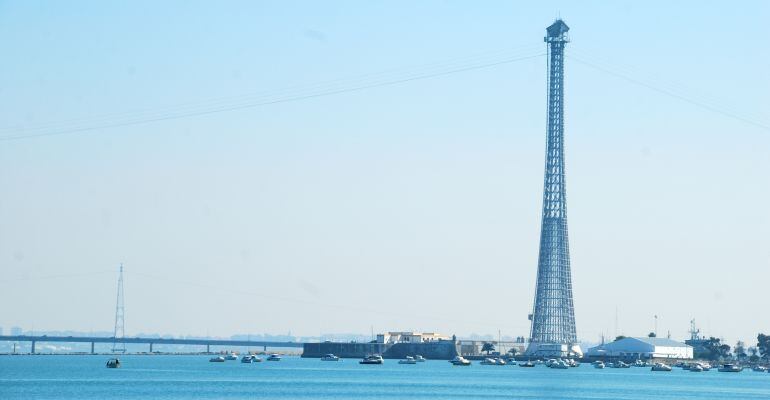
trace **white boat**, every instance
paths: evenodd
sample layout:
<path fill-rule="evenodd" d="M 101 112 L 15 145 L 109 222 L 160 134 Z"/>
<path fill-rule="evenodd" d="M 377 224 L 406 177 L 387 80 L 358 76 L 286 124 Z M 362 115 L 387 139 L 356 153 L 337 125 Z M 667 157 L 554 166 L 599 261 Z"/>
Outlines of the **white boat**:
<path fill-rule="evenodd" d="M 414 357 L 417 362 L 425 362 L 426 360 L 423 356 L 419 355 L 415 355 Z"/>
<path fill-rule="evenodd" d="M 568 363 L 562 360 L 557 360 L 556 362 L 552 363 L 551 362 L 550 368 L 555 369 L 566 369 L 570 368 Z"/>
<path fill-rule="evenodd" d="M 249 354 L 250 355 L 246 355 L 242 356 L 241 361 L 243 363 L 252 363 L 254 360 L 254 356 Z"/>
<path fill-rule="evenodd" d="M 704 373 L 706 371 L 710 371 L 711 367 L 712 368 L 710 364 L 706 363 L 701 363 L 703 364 L 700 364 L 703 369 Z"/>
<path fill-rule="evenodd" d="M 238 359 L 237 354 L 231 352 L 231 353 L 226 354 L 224 358 L 226 359 L 224 360 L 236 360 Z"/>
<path fill-rule="evenodd" d="M 523 363 L 517 364 L 521 367 L 526 367 L 531 368 L 536 366 L 536 363 L 532 363 L 534 362 L 527 360 L 529 361 L 527 361 Z"/>
<path fill-rule="evenodd" d="M 209 359 L 209 362 L 225 362 L 225 358 L 221 356 L 217 356 Z"/>
<path fill-rule="evenodd" d="M 565 361 L 569 367 L 579 367 L 580 365 L 580 363 L 573 359 L 568 359 Z"/>
<path fill-rule="evenodd" d="M 417 362 L 415 358 L 411 356 L 406 356 L 406 358 L 398 361 L 399 364 L 416 364 Z"/>
<path fill-rule="evenodd" d="M 449 361 L 451 363 L 456 366 L 470 366 L 471 362 L 463 357 L 458 355 L 454 359 Z"/>
<path fill-rule="evenodd" d="M 766 372 L 768 369 L 766 367 L 759 365 L 757 365 L 753 367 L 752 370 L 756 372 Z"/>
<path fill-rule="evenodd" d="M 517 365 L 517 363 L 515 359 L 514 358 L 510 358 L 507 360 L 507 364 L 512 365 Z"/>
<path fill-rule="evenodd" d="M 281 361 L 281 359 L 282 359 L 280 355 L 276 353 L 272 353 L 267 357 L 267 361 Z"/>
<path fill-rule="evenodd" d="M 617 361 L 611 366 L 614 368 L 630 368 L 630 365 L 622 361 Z"/>
<path fill-rule="evenodd" d="M 592 365 L 594 365 L 594 368 L 600 369 L 604 369 L 605 368 L 605 364 L 603 362 L 599 361 L 600 362 L 596 362 Z"/>
<path fill-rule="evenodd" d="M 704 370 L 704 369 L 700 364 L 696 363 L 696 364 L 691 365 L 689 369 L 690 372 L 703 372 Z"/>
<path fill-rule="evenodd" d="M 506 364 L 504 360 L 500 358 L 486 358 L 479 363 L 482 365 L 504 365 Z"/>
<path fill-rule="evenodd" d="M 321 356 L 321 361 L 339 361 L 340 359 L 340 357 L 330 353 L 331 354 L 327 354 L 322 357 Z"/>
<path fill-rule="evenodd" d="M 669 372 L 672 371 L 672 367 L 666 364 L 662 363 L 656 363 L 651 367 L 651 371 L 665 372 Z"/>
<path fill-rule="evenodd" d="M 743 368 L 734 364 L 725 364 L 717 370 L 720 372 L 740 372 L 744 369 Z"/>
<path fill-rule="evenodd" d="M 384 361 L 381 355 L 368 355 L 363 359 L 358 363 L 360 364 L 383 364 Z"/>

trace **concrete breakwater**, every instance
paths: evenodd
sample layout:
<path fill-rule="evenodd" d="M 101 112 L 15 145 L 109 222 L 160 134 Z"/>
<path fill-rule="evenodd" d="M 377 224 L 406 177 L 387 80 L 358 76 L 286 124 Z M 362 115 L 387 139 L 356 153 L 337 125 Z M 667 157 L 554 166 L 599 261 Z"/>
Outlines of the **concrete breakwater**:
<path fill-rule="evenodd" d="M 400 359 L 408 356 L 421 355 L 427 359 L 440 360 L 450 360 L 459 354 L 457 342 L 449 340 L 440 340 L 431 342 L 415 343 L 361 343 L 339 342 L 305 343 L 303 349 L 302 358 L 319 358 L 326 354 L 334 354 L 343 358 L 361 358 L 369 354 L 380 354 L 387 359 Z"/>

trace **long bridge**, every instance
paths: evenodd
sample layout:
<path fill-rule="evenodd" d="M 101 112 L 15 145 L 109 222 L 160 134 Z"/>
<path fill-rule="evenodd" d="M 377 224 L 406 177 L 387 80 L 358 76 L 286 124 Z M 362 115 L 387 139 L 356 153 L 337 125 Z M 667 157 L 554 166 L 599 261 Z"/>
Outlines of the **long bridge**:
<path fill-rule="evenodd" d="M 206 352 L 210 352 L 210 346 L 219 346 L 262 347 L 265 351 L 268 347 L 275 348 L 302 348 L 305 343 L 297 342 L 263 341 L 241 340 L 211 339 L 190 339 L 156 338 L 128 337 L 119 338 L 109 337 L 66 336 L 30 335 L 0 335 L 0 341 L 23 342 L 31 342 L 31 353 L 34 354 L 37 342 L 91 343 L 91 354 L 95 353 L 94 349 L 95 343 L 107 343 L 116 344 L 120 343 L 129 344 L 149 344 L 149 352 L 153 352 L 153 345 L 197 345 L 206 346 Z"/>

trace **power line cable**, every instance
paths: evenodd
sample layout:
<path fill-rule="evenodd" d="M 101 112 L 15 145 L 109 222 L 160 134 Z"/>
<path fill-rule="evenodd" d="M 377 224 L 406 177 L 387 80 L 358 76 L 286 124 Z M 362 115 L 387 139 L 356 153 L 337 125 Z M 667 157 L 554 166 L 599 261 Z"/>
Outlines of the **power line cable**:
<path fill-rule="evenodd" d="M 695 99 L 685 94 L 681 94 L 671 89 L 661 87 L 613 70 L 590 61 L 587 61 L 578 56 L 568 54 L 567 57 L 580 63 L 604 73 L 608 74 L 665 95 L 691 104 L 707 110 L 754 126 L 766 130 L 770 130 L 770 125 L 745 117 L 734 112 L 721 107 L 709 104 L 705 101 Z"/>
<path fill-rule="evenodd" d="M 185 110 L 147 115 L 142 115 L 125 120 L 109 121 L 92 125 L 49 129 L 45 127 L 35 133 L 33 129 L 15 130 L 20 134 L 14 135 L 0 136 L 0 141 L 5 141 L 57 135 L 132 125 L 211 114 L 282 103 L 352 92 L 379 87 L 387 86 L 474 70 L 482 69 L 543 56 L 543 52 L 528 55 L 495 60 L 481 63 L 476 63 L 457 66 L 448 69 L 444 66 L 441 70 L 413 73 L 392 77 L 387 77 L 374 81 L 365 81 L 357 84 L 342 86 L 334 86 L 315 91 L 293 94 L 282 96 L 262 97 L 244 102 L 226 103 L 232 100 L 227 99 L 225 104 L 205 104 L 191 110 Z"/>

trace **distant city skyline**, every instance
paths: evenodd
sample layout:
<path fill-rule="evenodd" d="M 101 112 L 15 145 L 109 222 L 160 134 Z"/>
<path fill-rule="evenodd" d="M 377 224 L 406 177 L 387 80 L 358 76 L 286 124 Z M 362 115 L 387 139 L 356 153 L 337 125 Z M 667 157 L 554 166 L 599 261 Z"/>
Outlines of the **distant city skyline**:
<path fill-rule="evenodd" d="M 322 332 L 433 331 L 465 337 L 474 333 L 528 337 L 538 253 L 546 105 L 545 28 L 559 15 L 569 23 L 572 40 L 566 52 L 565 116 L 573 288 L 578 340 L 597 343 L 602 335 L 644 336 L 657 326 L 658 334 L 684 340 L 693 318 L 704 335 L 751 342 L 770 325 L 770 317 L 746 305 L 764 304 L 764 284 L 770 277 L 770 210 L 761 206 L 770 195 L 770 80 L 766 79 L 770 55 L 758 50 L 770 4 L 758 1 L 737 4 L 600 2 L 532 4 L 497 1 L 476 5 L 459 2 L 226 2 L 214 4 L 178 2 L 17 2 L 0 3 L 0 52 L 0 273 L 0 327 L 44 331 L 113 331 L 118 265 L 125 265 L 125 335 L 141 332 L 225 336 L 246 332 L 319 336 Z"/>

